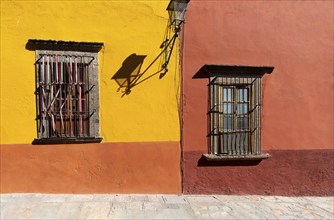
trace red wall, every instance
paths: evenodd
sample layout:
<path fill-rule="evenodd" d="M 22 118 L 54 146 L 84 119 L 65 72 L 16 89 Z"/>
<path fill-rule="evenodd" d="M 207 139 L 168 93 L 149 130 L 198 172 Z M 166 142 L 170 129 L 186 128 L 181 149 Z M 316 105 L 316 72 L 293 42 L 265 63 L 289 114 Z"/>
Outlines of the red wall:
<path fill-rule="evenodd" d="M 331 181 L 334 177 L 333 170 L 333 32 L 333 3 L 328 1 L 191 1 L 188 8 L 184 30 L 183 71 L 184 76 L 183 89 L 183 110 L 184 114 L 183 137 L 184 162 L 183 166 L 184 180 L 184 192 L 189 193 L 235 193 L 298 194 L 334 194 L 334 189 L 328 183 L 323 190 L 317 189 L 317 182 Z M 273 158 L 247 168 L 241 165 L 228 170 L 226 166 L 219 165 L 214 168 L 198 164 L 203 153 L 207 153 L 208 146 L 207 137 L 207 121 L 208 79 L 196 79 L 192 78 L 204 64 L 216 64 L 262 66 L 275 66 L 272 75 L 266 75 L 263 80 L 262 150 L 273 152 Z M 255 176 L 251 179 L 261 178 L 261 171 L 265 169 L 281 176 L 282 181 L 272 176 L 266 176 L 267 188 L 255 186 L 263 186 L 261 182 L 251 181 L 250 184 L 255 184 L 253 188 L 262 190 L 237 190 L 238 186 L 223 190 L 220 186 L 229 182 L 244 181 L 239 175 L 250 173 Z M 283 189 L 286 185 L 285 178 L 290 179 L 289 184 L 295 188 L 300 188 L 299 184 L 305 185 L 304 190 Z M 316 172 L 323 172 L 325 177 L 315 181 L 311 176 Z M 287 159 L 291 153 L 296 156 L 294 162 L 288 163 Z M 307 162 L 304 158 L 308 158 L 311 151 L 313 156 L 312 163 Z M 279 164 L 294 172 L 284 172 Z M 193 178 L 194 173 L 199 177 L 210 176 L 210 178 Z M 204 185 L 199 189 L 195 190 L 195 185 Z M 268 186 L 275 185 L 275 191 Z M 212 179 L 211 175 L 220 177 Z"/>

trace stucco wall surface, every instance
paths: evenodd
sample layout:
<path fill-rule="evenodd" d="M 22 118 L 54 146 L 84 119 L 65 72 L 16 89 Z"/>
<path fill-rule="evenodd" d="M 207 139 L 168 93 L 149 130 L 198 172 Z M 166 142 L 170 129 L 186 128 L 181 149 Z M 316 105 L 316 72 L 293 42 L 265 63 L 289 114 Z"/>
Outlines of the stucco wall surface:
<path fill-rule="evenodd" d="M 180 133 L 178 112 L 180 75 L 179 66 L 178 41 L 170 61 L 169 72 L 160 80 L 158 72 L 162 64 L 161 57 L 152 63 L 161 51 L 160 46 L 164 40 L 168 21 L 167 0 L 146 0 L 124 1 L 115 0 L 103 1 L 1 1 L 1 105 L 0 147 L 1 151 L 1 192 L 93 193 L 181 193 L 180 158 Z M 30 144 L 37 135 L 36 127 L 35 80 L 35 51 L 25 47 L 29 39 L 87 42 L 103 42 L 104 46 L 98 55 L 99 60 L 100 114 L 100 129 L 103 140 L 101 144 L 59 145 L 38 146 Z M 120 81 L 133 80 L 133 75 L 140 75 L 141 77 L 128 95 L 124 95 L 125 87 L 121 88 L 115 79 L 131 68 L 133 58 L 143 59 L 140 65 L 136 65 L 130 77 Z"/>
<path fill-rule="evenodd" d="M 0 152 L 1 160 L 0 193 L 175 193 L 181 193 L 180 158 L 180 149 L 179 142 L 133 143 L 123 143 L 86 144 L 35 146 L 22 144 L 18 145 L 1 145 Z"/>
<path fill-rule="evenodd" d="M 101 118 L 101 134 L 104 142 L 179 141 L 179 132 L 180 134 L 178 113 L 179 93 L 179 63 L 177 53 L 173 54 L 169 67 L 169 71 L 161 80 L 157 74 L 132 88 L 131 93 L 122 97 L 124 88 L 119 89 L 118 83 L 112 78 L 122 67 L 127 58 L 134 54 L 138 56 L 145 56 L 141 67 L 140 74 L 150 65 L 161 51 L 160 46 L 164 39 L 168 16 L 166 9 L 168 1 L 149 0 L 135 1 L 124 1 L 113 0 L 109 1 L 1 1 L 1 144 L 29 144 L 36 137 L 35 76 L 34 64 L 35 60 L 35 52 L 26 49 L 26 44 L 29 39 L 56 40 L 86 42 L 104 42 L 104 47 L 99 53 L 100 110 Z M 161 68 L 161 62 L 159 58 L 145 73 L 138 82 L 156 73 Z"/>
<path fill-rule="evenodd" d="M 263 87 L 262 144 L 264 150 L 269 149 L 332 149 L 334 144 L 333 133 L 333 50 L 333 1 L 227 1 L 213 0 L 204 2 L 198 1 L 190 2 L 186 17 L 187 21 L 185 28 L 184 53 L 184 134 L 185 150 L 199 150 L 206 149 L 207 122 L 208 79 L 191 79 L 204 64 L 246 65 L 255 66 L 275 66 L 273 74 L 264 76 Z"/>
<path fill-rule="evenodd" d="M 333 2 L 329 1 L 228 1 L 213 0 L 209 1 L 193 1 L 189 4 L 184 35 L 183 64 L 183 122 L 183 177 L 185 193 L 257 194 L 286 195 L 333 195 L 333 123 L 333 50 Z M 208 153 L 208 79 L 193 79 L 194 75 L 206 64 L 242 65 L 253 66 L 275 66 L 272 74 L 263 76 L 262 99 L 262 151 L 271 153 L 273 157 L 258 164 L 236 163 L 211 163 L 203 161 L 202 154 Z"/>
<path fill-rule="evenodd" d="M 333 186 L 334 172 L 333 168 L 334 164 L 333 158 L 334 156 L 334 150 L 268 150 L 267 152 L 271 154 L 272 158 L 259 163 L 255 161 L 213 162 L 209 162 L 202 158 L 202 153 L 197 151 L 189 152 L 185 153 L 184 158 L 185 165 L 184 174 L 184 194 L 215 194 L 238 195 L 269 195 L 292 196 L 334 196 L 334 184 Z"/>

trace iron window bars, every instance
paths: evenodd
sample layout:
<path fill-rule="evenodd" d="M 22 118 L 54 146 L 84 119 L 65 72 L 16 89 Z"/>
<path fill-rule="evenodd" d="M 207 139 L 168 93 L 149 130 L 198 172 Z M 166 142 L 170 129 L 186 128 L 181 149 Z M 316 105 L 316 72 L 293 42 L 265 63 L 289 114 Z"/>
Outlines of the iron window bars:
<path fill-rule="evenodd" d="M 99 107 L 98 74 L 98 54 L 93 52 L 36 50 L 36 57 L 35 67 L 36 75 L 36 105 L 37 137 L 32 143 L 37 144 L 70 143 L 93 142 L 99 142 L 103 139 L 99 135 Z"/>
<path fill-rule="evenodd" d="M 37 110 L 38 120 L 38 136 L 43 138 L 56 137 L 86 137 L 90 135 L 89 126 L 89 116 L 95 112 L 90 112 L 89 105 L 89 65 L 93 61 L 94 57 L 60 55 L 56 54 L 41 54 L 35 65 L 36 65 L 37 76 L 37 90 L 36 95 L 38 106 Z"/>
<path fill-rule="evenodd" d="M 203 154 L 205 159 L 214 161 L 225 160 L 259 160 L 268 158 L 271 155 L 261 152 L 261 114 L 262 92 L 262 76 L 267 73 L 272 73 L 274 67 L 256 66 L 210 65 L 206 64 L 198 71 L 193 78 L 209 78 L 209 99 L 208 122 L 209 154 Z"/>
<path fill-rule="evenodd" d="M 260 132 L 261 128 L 260 118 L 261 112 L 261 78 L 240 78 L 224 77 L 214 76 L 216 77 L 210 77 L 209 89 L 210 87 L 210 134 L 210 148 L 211 154 L 232 156 L 237 155 L 259 155 L 261 152 L 260 146 L 261 146 Z"/>

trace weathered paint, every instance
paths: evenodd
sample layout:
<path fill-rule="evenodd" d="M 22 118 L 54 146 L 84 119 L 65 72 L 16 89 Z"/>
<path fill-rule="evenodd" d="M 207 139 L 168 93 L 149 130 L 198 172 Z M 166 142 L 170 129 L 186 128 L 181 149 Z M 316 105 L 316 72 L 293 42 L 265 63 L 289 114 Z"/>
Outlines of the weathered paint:
<path fill-rule="evenodd" d="M 83 193 L 181 193 L 180 158 L 180 149 L 179 142 L 158 142 L 154 143 L 146 142 L 141 143 L 113 143 L 91 144 L 55 145 L 27 145 L 23 144 L 19 145 L 1 145 L 1 176 L 0 193 Z"/>
<path fill-rule="evenodd" d="M 121 1 L 115 0 L 107 1 L 1 1 L 1 125 L 0 129 L 1 165 L 1 192 L 102 193 L 177 193 L 181 192 L 180 157 L 180 130 L 178 113 L 180 72 L 177 52 L 178 42 L 169 65 L 169 72 L 159 80 L 159 74 L 155 74 L 162 65 L 160 58 L 148 69 L 139 81 L 147 79 L 133 88 L 130 94 L 123 96 L 124 87 L 118 92 L 119 86 L 114 77 L 133 56 L 143 58 L 140 73 L 148 67 L 161 51 L 160 46 L 164 40 L 168 17 L 167 6 L 169 1 Z M 101 42 L 105 45 L 99 53 L 100 119 L 100 127 L 103 144 L 33 146 L 31 143 L 37 135 L 36 127 L 35 84 L 35 52 L 25 47 L 29 39 L 54 40 L 84 42 Z"/>
<path fill-rule="evenodd" d="M 101 125 L 101 134 L 104 142 L 179 141 L 180 135 L 178 114 L 179 92 L 179 62 L 175 50 L 169 66 L 170 71 L 161 80 L 157 74 L 133 88 L 131 93 L 122 97 L 122 92 L 117 92 L 119 87 L 116 81 L 112 78 L 122 66 L 123 62 L 132 54 L 146 55 L 140 71 L 145 70 L 161 51 L 160 46 L 164 39 L 168 16 L 166 9 L 169 1 L 122 1 L 115 0 L 109 1 L 1 1 L 1 144 L 29 144 L 36 137 L 35 106 L 35 73 L 34 66 L 35 52 L 25 49 L 28 39 L 98 42 L 103 42 L 105 46 L 99 54 L 100 103 Z M 157 72 L 161 65 L 159 58 L 144 75 L 141 80 Z"/>
<path fill-rule="evenodd" d="M 329 186 L 333 178 L 333 157 L 326 154 L 332 155 L 333 142 L 333 3 L 326 1 L 231 1 L 213 0 L 204 2 L 194 1 L 189 4 L 184 39 L 183 67 L 184 71 L 183 101 L 184 129 L 182 138 L 184 154 L 184 189 L 186 193 L 223 193 L 296 194 L 333 194 L 333 188 Z M 270 150 L 295 150 L 273 153 L 273 157 L 252 168 L 241 166 L 231 168 L 226 166 L 210 167 L 199 167 L 200 154 L 208 152 L 207 126 L 208 98 L 208 79 L 192 79 L 204 64 L 246 65 L 253 66 L 275 66 L 273 74 L 264 76 L 263 83 L 262 142 L 262 150 L 266 152 Z M 304 162 L 303 157 L 309 158 L 314 154 L 311 165 L 308 160 Z M 315 171 L 324 174 L 321 178 L 315 178 Z M 283 175 L 287 181 L 280 177 L 275 177 L 274 174 Z M 264 172 L 265 184 L 261 185 Z M 286 167 L 283 172 L 279 166 Z M 297 174 L 303 181 L 296 179 Z M 320 185 L 326 189 L 317 189 Z"/>
<path fill-rule="evenodd" d="M 333 159 L 334 155 L 334 150 L 267 150 L 273 157 L 260 163 L 253 161 L 217 162 L 203 160 L 201 151 L 185 152 L 184 157 L 185 166 L 184 173 L 184 178 L 186 182 L 184 186 L 184 194 L 233 194 L 241 195 L 245 194 L 266 195 L 298 196 L 302 195 L 307 196 L 334 196 L 334 187 L 333 183 L 334 175 L 334 163 Z"/>

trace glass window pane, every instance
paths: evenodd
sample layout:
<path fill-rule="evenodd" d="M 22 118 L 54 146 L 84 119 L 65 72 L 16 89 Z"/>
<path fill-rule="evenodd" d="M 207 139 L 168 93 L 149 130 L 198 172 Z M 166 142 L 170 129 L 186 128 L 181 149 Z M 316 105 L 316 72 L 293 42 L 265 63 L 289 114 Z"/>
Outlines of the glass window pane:
<path fill-rule="evenodd" d="M 224 120 L 224 130 L 232 130 L 233 128 L 233 117 L 225 117 Z"/>
<path fill-rule="evenodd" d="M 240 130 L 248 130 L 248 117 L 238 117 L 237 120 L 237 129 Z"/>
<path fill-rule="evenodd" d="M 239 115 L 243 115 L 248 114 L 248 103 L 238 103 L 237 106 L 237 114 Z"/>
<path fill-rule="evenodd" d="M 226 86 L 223 90 L 224 94 L 224 98 L 223 101 L 232 101 L 233 99 L 233 88 L 229 88 L 227 87 L 226 89 Z"/>
<path fill-rule="evenodd" d="M 223 106 L 224 110 L 223 108 L 223 113 L 226 114 L 233 114 L 233 112 L 234 108 L 233 103 L 224 103 Z"/>
<path fill-rule="evenodd" d="M 244 89 L 237 89 L 237 93 L 238 95 L 237 100 L 240 101 L 238 102 L 243 101 L 243 91 L 242 90 Z"/>
<path fill-rule="evenodd" d="M 248 89 L 246 88 L 241 88 L 243 89 L 238 89 L 238 101 L 240 102 L 244 102 L 248 101 Z"/>
<path fill-rule="evenodd" d="M 227 88 L 223 88 L 223 94 L 224 96 L 223 101 L 227 101 Z"/>
<path fill-rule="evenodd" d="M 237 88 L 238 97 L 237 99 L 239 102 L 248 101 L 248 89 L 246 88 L 239 88 L 238 90 Z"/>
<path fill-rule="evenodd" d="M 243 97 L 244 97 L 244 101 L 248 101 L 248 89 L 244 89 L 243 94 L 244 92 Z"/>

